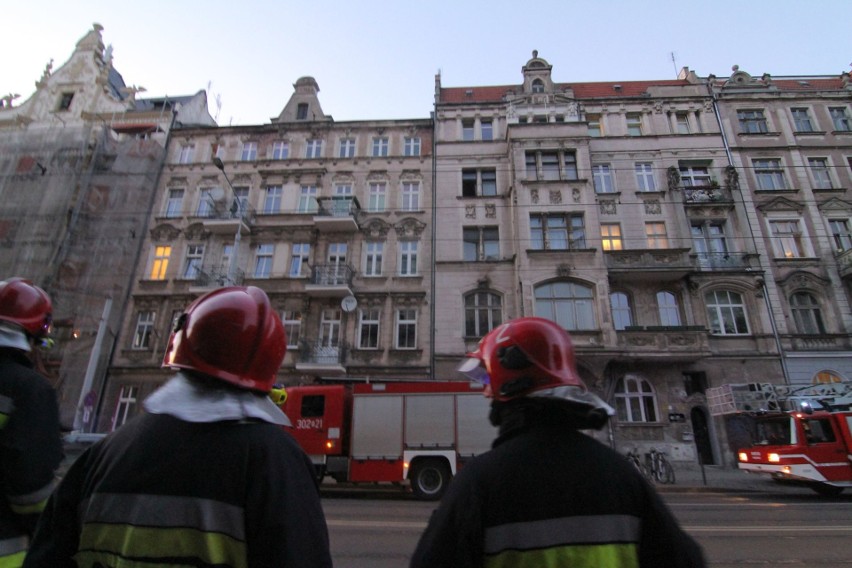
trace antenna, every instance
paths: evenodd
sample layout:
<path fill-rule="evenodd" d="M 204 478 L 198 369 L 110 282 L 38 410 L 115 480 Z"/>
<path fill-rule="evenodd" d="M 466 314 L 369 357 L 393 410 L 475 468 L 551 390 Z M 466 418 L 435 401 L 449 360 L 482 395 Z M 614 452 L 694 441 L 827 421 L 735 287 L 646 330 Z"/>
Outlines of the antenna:
<path fill-rule="evenodd" d="M 670 52 L 670 54 L 672 62 L 674 71 L 676 76 L 678 75 L 678 71 L 676 61 L 676 56 L 674 51 Z"/>

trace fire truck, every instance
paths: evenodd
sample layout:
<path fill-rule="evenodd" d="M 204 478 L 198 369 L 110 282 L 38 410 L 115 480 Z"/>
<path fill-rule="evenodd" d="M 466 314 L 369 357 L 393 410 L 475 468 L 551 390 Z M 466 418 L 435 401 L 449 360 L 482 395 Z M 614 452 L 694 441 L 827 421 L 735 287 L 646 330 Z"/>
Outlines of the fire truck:
<path fill-rule="evenodd" d="M 852 382 L 799 386 L 775 385 L 767 383 L 732 384 L 708 390 L 707 395 L 711 414 L 718 415 L 744 413 L 754 418 L 751 424 L 752 445 L 737 450 L 738 467 L 746 472 L 767 475 L 778 481 L 787 481 L 806 485 L 821 495 L 831 496 L 840 494 L 845 488 L 852 486 Z"/>
<path fill-rule="evenodd" d="M 468 459 L 488 450 L 498 433 L 488 420 L 490 401 L 483 396 L 483 385 L 461 381 L 426 381 L 422 382 L 374 382 L 287 387 L 287 399 L 281 407 L 293 423 L 287 429 L 311 458 L 320 481 L 329 476 L 339 482 L 369 483 L 388 482 L 411 488 L 416 497 L 427 501 L 440 498 L 452 478 Z"/>

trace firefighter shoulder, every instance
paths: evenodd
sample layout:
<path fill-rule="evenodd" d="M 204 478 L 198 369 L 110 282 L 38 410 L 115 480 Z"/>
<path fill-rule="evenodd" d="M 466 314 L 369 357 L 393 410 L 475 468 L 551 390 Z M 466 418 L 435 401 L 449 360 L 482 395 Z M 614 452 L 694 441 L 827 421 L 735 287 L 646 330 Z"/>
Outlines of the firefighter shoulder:
<path fill-rule="evenodd" d="M 473 379 L 485 383 L 492 399 L 490 419 L 500 427 L 492 450 L 471 460 L 453 481 L 419 541 L 410 563 L 411 568 L 444 566 L 458 568 L 488 565 L 495 568 L 522 566 L 593 566 L 612 568 L 664 566 L 678 568 L 705 566 L 700 547 L 681 529 L 656 492 L 621 455 L 583 433 L 583 429 L 601 429 L 614 410 L 586 388 L 577 371 L 573 346 L 567 332 L 550 320 L 532 317 L 515 319 L 490 331 L 458 369 Z"/>
<path fill-rule="evenodd" d="M 178 373 L 144 401 L 145 411 L 79 456 L 52 497 L 40 522 L 25 566 L 171 565 L 192 566 L 331 566 L 327 529 L 309 459 L 282 427 L 290 421 L 268 396 L 286 352 L 285 331 L 265 292 L 255 287 L 232 287 L 215 290 L 193 302 L 179 318 L 162 363 Z"/>
<path fill-rule="evenodd" d="M 46 334 L 50 325 L 52 305 L 48 295 L 40 288 L 21 278 L 11 278 L 0 283 L 0 567 L 9 568 L 21 566 L 37 520 L 54 487 L 54 475 L 62 458 L 58 407 L 54 391 L 45 377 L 35 371 L 28 354 Z"/>

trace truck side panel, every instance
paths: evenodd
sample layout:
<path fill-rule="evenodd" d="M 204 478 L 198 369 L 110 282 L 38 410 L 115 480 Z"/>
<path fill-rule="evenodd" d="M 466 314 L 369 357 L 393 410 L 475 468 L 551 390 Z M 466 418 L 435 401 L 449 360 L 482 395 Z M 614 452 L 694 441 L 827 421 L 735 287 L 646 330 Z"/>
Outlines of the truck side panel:
<path fill-rule="evenodd" d="M 405 395 L 405 449 L 422 448 L 452 448 L 455 442 L 454 423 L 455 411 L 454 398 L 453 394 L 423 395 Z"/>
<path fill-rule="evenodd" d="M 351 456 L 353 460 L 376 459 L 402 459 L 403 437 L 402 426 L 403 414 L 403 395 L 361 396 L 355 395 L 353 401 Z"/>

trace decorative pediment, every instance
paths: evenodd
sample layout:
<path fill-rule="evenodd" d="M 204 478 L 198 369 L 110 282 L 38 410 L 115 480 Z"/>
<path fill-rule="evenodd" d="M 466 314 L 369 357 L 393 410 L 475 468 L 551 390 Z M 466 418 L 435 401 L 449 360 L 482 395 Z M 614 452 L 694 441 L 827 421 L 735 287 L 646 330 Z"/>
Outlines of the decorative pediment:
<path fill-rule="evenodd" d="M 765 213 L 768 212 L 787 212 L 794 211 L 801 214 L 804 206 L 784 197 L 777 197 L 758 206 L 757 209 Z"/>
<path fill-rule="evenodd" d="M 393 226 L 399 237 L 418 238 L 421 236 L 426 227 L 425 223 L 413 218 L 405 218 L 395 225 Z"/>
<path fill-rule="evenodd" d="M 386 221 L 377 218 L 373 218 L 361 224 L 361 231 L 366 237 L 375 239 L 380 238 L 386 238 L 391 226 Z"/>
<path fill-rule="evenodd" d="M 187 239 L 197 241 L 204 240 L 209 237 L 210 233 L 204 229 L 204 225 L 201 223 L 193 223 L 186 228 L 185 232 Z"/>
<path fill-rule="evenodd" d="M 831 212 L 835 211 L 840 212 L 848 212 L 852 211 L 852 202 L 837 198 L 832 198 L 819 205 L 819 209 L 824 212 Z"/>
<path fill-rule="evenodd" d="M 829 280 L 813 273 L 802 270 L 798 270 L 793 272 L 783 279 L 778 283 L 789 292 L 799 289 L 804 289 L 821 290 L 830 284 Z"/>
<path fill-rule="evenodd" d="M 174 241 L 180 234 L 180 230 L 172 225 L 167 223 L 163 223 L 152 229 L 151 234 L 152 240 L 156 242 L 167 241 Z"/>

